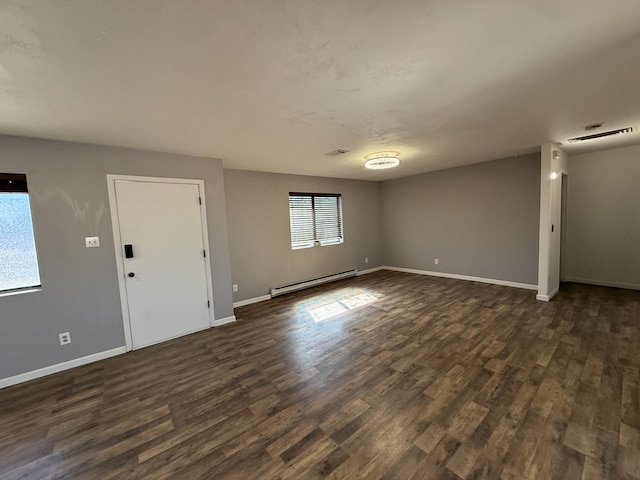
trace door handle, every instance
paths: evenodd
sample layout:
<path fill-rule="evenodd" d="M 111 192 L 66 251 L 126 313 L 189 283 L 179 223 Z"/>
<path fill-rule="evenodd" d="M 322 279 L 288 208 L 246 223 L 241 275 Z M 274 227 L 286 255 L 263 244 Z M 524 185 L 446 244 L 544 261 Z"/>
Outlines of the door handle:
<path fill-rule="evenodd" d="M 128 277 L 132 278 L 135 277 L 135 273 L 133 272 L 129 272 L 128 275 Z"/>

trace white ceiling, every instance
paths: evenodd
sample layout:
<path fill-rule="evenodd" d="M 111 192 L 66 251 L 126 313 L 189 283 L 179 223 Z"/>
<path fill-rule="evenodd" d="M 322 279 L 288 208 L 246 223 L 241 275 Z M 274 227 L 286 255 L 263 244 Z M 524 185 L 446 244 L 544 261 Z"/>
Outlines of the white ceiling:
<path fill-rule="evenodd" d="M 540 144 L 585 134 L 585 124 L 605 121 L 605 129 L 640 125 L 640 1 L 636 0 L 233 0 L 45 1 L 3 0 L 0 6 L 0 133 L 113 145 L 220 158 L 228 168 L 379 180 L 537 151 Z M 375 172 L 363 169 L 364 155 L 383 150 L 400 151 L 401 167 Z M 340 147 L 350 152 L 332 158 L 324 154 Z"/>

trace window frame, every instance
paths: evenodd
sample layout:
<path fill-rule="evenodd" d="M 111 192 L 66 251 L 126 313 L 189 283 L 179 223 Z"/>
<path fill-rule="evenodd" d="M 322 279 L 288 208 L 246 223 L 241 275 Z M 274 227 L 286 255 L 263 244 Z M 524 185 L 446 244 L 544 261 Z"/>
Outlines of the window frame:
<path fill-rule="evenodd" d="M 5 296 L 42 290 L 42 280 L 36 242 L 35 227 L 33 219 L 33 213 L 30 196 L 28 190 L 26 174 L 8 173 L 0 173 L 0 195 L 7 194 L 27 194 L 29 214 L 29 220 L 31 227 L 31 233 L 33 237 L 33 250 L 34 260 L 37 271 L 37 275 L 38 283 L 33 285 L 28 285 L 12 288 L 7 288 L 0 284 L 0 297 Z"/>
<path fill-rule="evenodd" d="M 342 193 L 321 193 L 299 192 L 289 192 L 288 200 L 289 204 L 290 243 L 292 250 L 298 250 L 310 248 L 317 246 L 323 246 L 338 245 L 344 243 L 344 229 L 342 205 Z M 311 198 L 311 223 L 313 227 L 313 239 L 309 239 L 305 241 L 294 242 L 293 238 L 294 230 L 294 225 L 292 215 L 292 197 L 306 197 Z M 337 224 L 338 236 L 327 239 L 319 238 L 318 229 L 319 220 L 316 214 L 322 210 L 316 209 L 316 198 L 336 198 L 336 213 L 335 217 Z"/>

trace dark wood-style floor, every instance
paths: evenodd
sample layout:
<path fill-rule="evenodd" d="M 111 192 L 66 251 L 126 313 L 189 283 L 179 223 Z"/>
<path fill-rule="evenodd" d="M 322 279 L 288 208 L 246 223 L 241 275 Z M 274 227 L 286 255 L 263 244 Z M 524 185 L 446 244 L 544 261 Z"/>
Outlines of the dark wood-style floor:
<path fill-rule="evenodd" d="M 219 479 L 307 479 L 324 477 L 338 479 L 481 479 L 561 479 L 640 478 L 640 292 L 567 283 L 551 303 L 536 302 L 535 292 L 499 286 L 391 272 L 380 272 L 237 309 L 237 322 L 0 391 L 0 479 Z M 327 312 L 327 305 L 340 309 L 368 296 L 376 296 L 376 301 L 316 323 L 309 312 Z"/>

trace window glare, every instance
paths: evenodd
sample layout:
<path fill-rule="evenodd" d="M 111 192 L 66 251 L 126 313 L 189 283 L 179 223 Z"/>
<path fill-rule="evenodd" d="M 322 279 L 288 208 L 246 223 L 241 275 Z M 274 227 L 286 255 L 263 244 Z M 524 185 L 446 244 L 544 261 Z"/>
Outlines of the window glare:
<path fill-rule="evenodd" d="M 40 280 L 30 206 L 28 193 L 13 193 L 1 192 L 0 197 L 0 291 L 40 286 Z"/>

